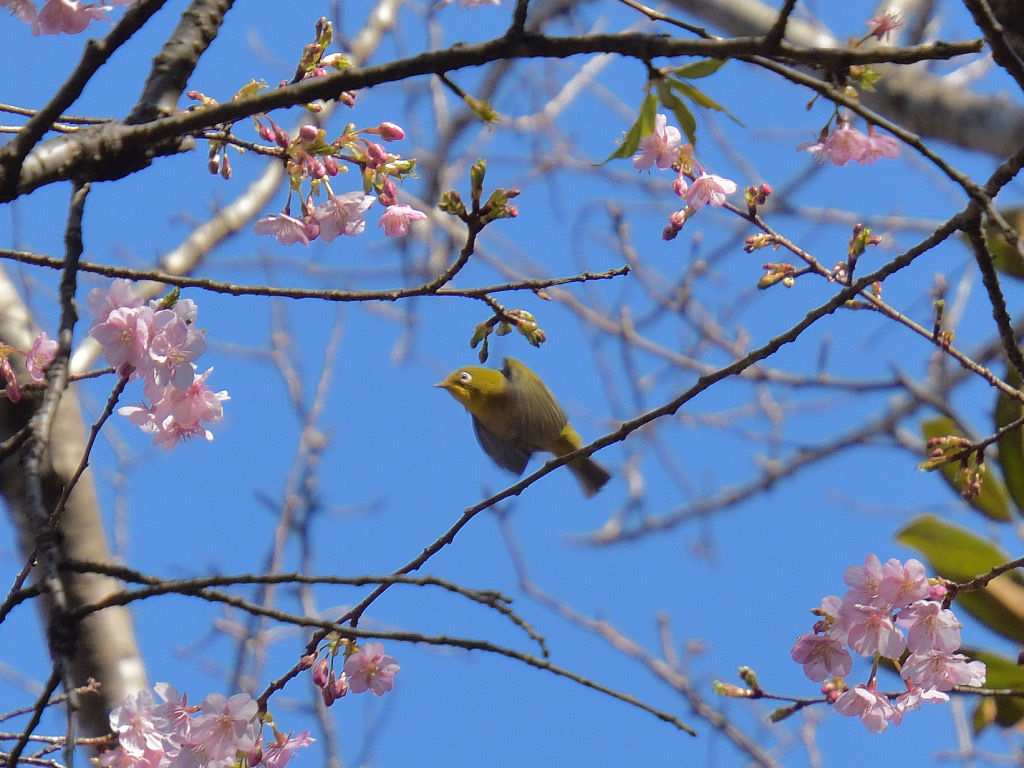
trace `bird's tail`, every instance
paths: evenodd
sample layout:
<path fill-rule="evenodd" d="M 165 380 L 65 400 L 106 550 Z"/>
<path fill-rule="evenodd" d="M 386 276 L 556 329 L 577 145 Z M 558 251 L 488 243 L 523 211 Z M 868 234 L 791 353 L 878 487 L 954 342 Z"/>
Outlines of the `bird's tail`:
<path fill-rule="evenodd" d="M 577 479 L 584 493 L 588 498 L 594 496 L 608 481 L 611 477 L 610 473 L 600 464 L 589 457 L 572 460 L 568 466 Z"/>

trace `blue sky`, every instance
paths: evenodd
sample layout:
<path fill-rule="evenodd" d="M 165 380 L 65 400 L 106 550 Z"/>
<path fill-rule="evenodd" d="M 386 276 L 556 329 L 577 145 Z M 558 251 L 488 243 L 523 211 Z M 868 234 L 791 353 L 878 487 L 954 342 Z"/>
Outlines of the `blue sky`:
<path fill-rule="evenodd" d="M 270 334 L 284 327 L 305 398 L 315 394 L 333 327 L 341 328 L 320 428 L 328 440 L 315 482 L 321 507 L 311 525 L 312 571 L 342 575 L 390 572 L 415 556 L 473 504 L 511 481 L 477 447 L 467 415 L 445 393 L 429 386 L 457 366 L 475 362 L 467 339 L 488 313 L 482 303 L 453 299 L 340 306 L 190 292 L 207 333 L 213 386 L 232 395 L 214 441 L 160 452 L 122 419 L 110 423 L 92 466 L 121 555 L 132 567 L 169 577 L 260 571 L 271 543 L 300 430 L 281 377 L 266 361 Z M 690 683 L 789 766 L 809 765 L 796 718 L 771 727 L 761 705 L 713 698 L 709 683 L 749 664 L 770 691 L 809 697 L 817 692 L 788 654 L 823 595 L 843 593 L 842 570 L 873 552 L 884 558 L 911 556 L 890 538 L 912 515 L 932 510 L 969 523 L 972 515 L 906 452 L 879 445 L 860 447 L 747 503 L 655 536 L 602 549 L 578 544 L 626 506 L 625 461 L 638 462 L 647 485 L 639 516 L 659 515 L 757 475 L 761 461 L 812 446 L 885 406 L 889 393 L 860 396 L 771 388 L 787 419 L 780 437 L 750 404 L 756 392 L 749 384 L 726 380 L 659 425 L 658 441 L 639 434 L 597 455 L 616 475 L 599 497 L 585 501 L 567 471 L 555 471 L 503 507 L 536 585 L 586 616 L 605 620 L 652 653 L 660 653 L 656 617 L 667 612 L 683 657 Z M 554 662 L 676 714 L 701 734 L 692 739 L 645 713 L 561 679 L 485 653 L 386 643 L 402 666 L 393 695 L 348 697 L 331 710 L 348 764 L 523 765 L 746 764 L 735 749 L 638 664 L 522 595 L 498 522 L 487 512 L 477 517 L 424 571 L 476 588 L 502 590 L 547 640 Z M 754 291 L 766 253 L 744 254 L 737 242 L 751 232 L 722 211 L 703 210 L 671 244 L 659 236 L 671 203 L 669 175 L 653 176 L 658 195 L 638 190 L 628 161 L 598 174 L 589 163 L 607 157 L 642 97 L 643 68 L 617 58 L 555 121 L 564 145 L 500 125 L 468 132 L 458 140 L 459 158 L 488 157 L 487 186 L 521 187 L 518 218 L 489 226 L 479 256 L 456 281 L 457 288 L 505 281 L 493 259 L 518 272 L 553 276 L 618 267 L 625 260 L 612 235 L 608 205 L 614 200 L 630 223 L 630 244 L 645 269 L 623 280 L 567 288 L 589 307 L 610 309 L 627 302 L 644 335 L 668 349 L 722 365 L 727 356 L 695 347 L 694 314 L 653 313 L 640 277 L 669 289 L 701 258 L 708 270 L 694 278 L 695 297 L 731 334 L 761 345 L 833 295 L 834 285 L 802 280 L 791 290 Z M 815 137 L 830 114 L 823 102 L 805 111 L 809 94 L 735 61 L 699 85 L 745 123 L 699 111 L 698 157 L 708 170 L 746 184 L 768 181 L 795 205 L 942 221 L 963 205 L 962 196 L 913 153 L 865 167 L 815 169 L 794 146 Z M 491 362 L 514 355 L 541 374 L 587 440 L 691 387 L 696 376 L 593 330 L 567 304 L 524 295 L 498 299 L 534 313 L 550 339 L 537 351 L 515 334 L 492 341 Z M 95 186 L 84 221 L 88 260 L 147 267 L 259 173 L 260 159 L 234 156 L 231 182 L 207 175 L 203 146 L 191 155 L 169 159 L 118 183 Z M 407 284 L 410 257 L 423 258 L 422 240 L 407 253 L 377 232 L 374 216 L 362 238 L 289 249 L 245 231 L 212 254 L 202 274 L 238 283 L 372 288 Z M 137 629 L 152 681 L 168 681 L 197 700 L 207 691 L 224 691 L 236 651 L 226 633 L 240 617 L 182 597 L 135 605 Z M 259 0 L 239 5 L 189 85 L 223 101 L 248 79 L 285 80 L 322 7 L 310 3 L 300 12 Z M 852 378 L 888 377 L 893 367 L 923 377 L 930 347 L 877 316 L 848 312 L 829 317 L 772 361 L 786 372 L 813 369 L 826 347 L 829 372 Z M 930 759 L 935 751 L 956 749 L 952 707 L 932 707 L 879 737 L 819 707 L 811 710 L 826 765 Z M 475 637 L 534 652 L 521 633 L 492 613 L 446 594 L 396 586 L 372 608 L 361 626 Z M 85 38 L 32 38 L 24 26 L 4 17 L 5 73 L 0 102 L 29 106 L 42 104 L 80 55 Z M 130 110 L 155 50 L 184 6 L 173 1 L 145 32 L 119 52 L 73 108 L 77 114 L 122 116 Z M 410 156 L 431 147 L 430 92 L 425 80 L 363 92 L 349 118 L 364 126 L 390 118 L 408 129 L 399 150 Z M 60 184 L 0 211 L 0 244 L 59 255 L 69 189 Z M 885 282 L 886 299 L 922 323 L 929 322 L 928 290 L 937 271 L 956 283 L 969 265 L 966 249 L 949 242 L 918 269 Z M 14 675 L 45 678 L 43 647 L 30 663 L 13 660 L 39 632 L 33 612 L 22 609 L 0 631 L 0 660 L 10 665 L 0 685 L 0 710 L 27 703 Z M 585 62 L 574 59 L 521 65 L 534 89 L 503 87 L 494 105 L 505 116 L 529 115 Z M 828 265 L 842 259 L 850 230 L 780 213 L 771 222 Z M 469 13 L 452 7 L 437 15 L 443 43 L 484 40 L 503 31 L 508 5 Z M 408 9 L 373 61 L 420 51 L 428 38 L 422 3 Z M 49 322 L 57 276 L 11 264 L 8 271 L 26 281 L 41 319 Z M 303 680 L 272 700 L 272 710 L 288 728 L 304 728 L 309 691 Z M 302 640 L 286 631 L 275 637 L 256 689 L 293 664 Z M 982 297 L 972 296 L 956 340 L 969 348 L 990 333 Z M 581 9 L 572 29 L 620 29 L 631 15 L 605 6 Z M 861 34 L 873 7 L 851 2 L 828 19 L 839 37 Z M 895 232 L 861 262 L 875 266 L 916 241 L 914 232 Z M 985 430 L 992 399 L 978 387 L 958 393 L 964 408 Z M 320 609 L 353 604 L 365 591 L 316 590 Z M 984 179 L 995 161 L 949 151 L 958 168 Z M 83 386 L 87 415 L 98 413 L 112 380 Z M 557 173 L 536 172 L 529 159 L 534 150 L 570 167 Z M 650 382 L 638 399 L 622 369 L 626 360 Z M 9 534 L 0 551 L 10 574 L 19 566 Z M 470 93 L 481 74 L 468 70 L 454 77 Z M 345 9 L 346 34 L 361 21 L 355 4 Z M 299 568 L 300 551 L 292 542 L 285 570 Z M 322 762 L 316 746 L 294 764 Z M 679 475 L 670 478 L 660 452 L 669 454 Z M 968 622 L 972 644 L 990 639 Z M 417 196 L 423 189 L 412 179 L 402 190 Z M 466 171 L 454 183 L 466 197 Z M 994 78 L 980 89 L 1008 87 Z M 994 733 L 982 744 L 1001 749 Z"/>

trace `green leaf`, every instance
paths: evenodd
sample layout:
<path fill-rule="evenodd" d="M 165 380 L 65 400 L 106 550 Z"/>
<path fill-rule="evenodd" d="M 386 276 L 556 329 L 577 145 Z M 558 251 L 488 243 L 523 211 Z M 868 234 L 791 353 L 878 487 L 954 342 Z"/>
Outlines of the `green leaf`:
<path fill-rule="evenodd" d="M 597 166 L 603 165 L 616 158 L 624 159 L 629 158 L 637 151 L 640 139 L 653 133 L 655 117 L 657 113 L 658 100 L 653 93 L 647 93 L 638 111 L 638 117 L 627 132 L 616 150 Z"/>
<path fill-rule="evenodd" d="M 743 127 L 743 123 L 737 118 L 724 106 L 715 101 L 691 84 L 669 77 L 663 79 L 669 84 L 671 88 L 700 106 L 722 112 L 739 125 Z"/>
<path fill-rule="evenodd" d="M 998 442 L 998 456 L 997 463 L 1004 478 L 1008 493 L 1019 513 L 1024 514 L 1024 430 L 1017 430 L 1003 435 Z M 1021 402 L 1001 392 L 997 396 L 994 416 L 995 426 L 997 430 L 1019 419 L 1024 412 Z M 1004 380 L 1015 388 L 1020 389 L 1021 385 L 1020 377 L 1012 366 L 1008 366 L 1008 370 Z"/>
<path fill-rule="evenodd" d="M 1024 689 L 1024 669 L 1013 660 L 991 652 L 964 648 L 961 650 L 971 658 L 984 662 L 986 666 L 986 687 L 994 689 Z M 994 723 L 1002 727 L 1012 727 L 1024 718 L 1024 701 L 1018 698 L 996 697 L 985 697 L 974 710 L 972 719 L 975 735 L 987 726 Z"/>
<path fill-rule="evenodd" d="M 696 79 L 705 77 L 716 72 L 727 63 L 728 59 L 704 59 L 684 65 L 672 70 L 675 75 L 687 79 Z"/>
<path fill-rule="evenodd" d="M 696 145 L 696 119 L 684 102 L 675 94 L 663 79 L 658 81 L 657 86 L 658 99 L 667 109 L 671 110 L 684 133 L 691 144 Z"/>
<path fill-rule="evenodd" d="M 921 554 L 939 576 L 958 583 L 964 583 L 1012 559 L 989 539 L 981 537 L 968 529 L 950 524 L 930 513 L 916 518 L 896 535 L 896 540 Z M 957 596 L 957 603 L 982 623 L 999 634 L 1018 642 L 1024 642 L 1024 580 L 1014 571 L 1002 575 L 993 580 L 984 588 Z"/>
<path fill-rule="evenodd" d="M 997 474 L 989 469 L 984 476 L 980 493 L 976 497 L 966 500 L 968 504 L 987 518 L 998 521 L 1010 521 L 1012 517 L 1009 494 L 1002 480 Z M 921 429 L 925 440 L 948 435 L 965 437 L 952 418 L 941 416 L 922 422 Z M 948 485 L 960 495 L 964 485 L 959 463 L 955 462 L 941 466 L 939 472 Z"/>

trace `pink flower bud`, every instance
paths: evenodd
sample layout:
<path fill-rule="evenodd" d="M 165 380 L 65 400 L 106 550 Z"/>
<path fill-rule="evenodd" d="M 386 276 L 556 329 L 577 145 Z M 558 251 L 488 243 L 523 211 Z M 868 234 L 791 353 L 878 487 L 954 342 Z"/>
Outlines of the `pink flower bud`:
<path fill-rule="evenodd" d="M 315 665 L 312 669 L 312 681 L 315 686 L 322 689 L 326 687 L 328 683 L 328 668 L 329 664 L 327 659 L 323 659 L 320 663 Z"/>
<path fill-rule="evenodd" d="M 404 139 L 405 133 L 401 127 L 394 123 L 386 121 L 381 123 L 378 130 L 380 136 L 383 141 L 396 141 Z"/>
<path fill-rule="evenodd" d="M 347 693 L 349 689 L 349 684 L 346 674 L 342 673 L 341 675 L 329 683 L 328 687 L 332 692 L 335 699 L 344 697 Z"/>
<path fill-rule="evenodd" d="M 318 135 L 318 128 L 314 125 L 306 124 L 301 126 L 298 133 L 298 138 L 304 142 L 312 142 L 316 140 Z"/>
<path fill-rule="evenodd" d="M 387 161 L 387 153 L 383 146 L 373 142 L 367 142 L 367 148 L 366 152 L 368 160 L 368 166 L 373 167 L 378 167 Z"/>
<path fill-rule="evenodd" d="M 688 181 L 684 175 L 679 174 L 673 182 L 672 188 L 674 193 L 681 198 L 685 197 L 685 195 L 688 189 L 689 185 Z"/>

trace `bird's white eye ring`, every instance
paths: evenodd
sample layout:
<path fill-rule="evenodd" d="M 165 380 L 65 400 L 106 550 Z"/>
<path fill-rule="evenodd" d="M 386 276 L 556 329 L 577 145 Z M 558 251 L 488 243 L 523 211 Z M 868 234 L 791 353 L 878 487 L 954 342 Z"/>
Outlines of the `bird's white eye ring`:
<path fill-rule="evenodd" d="M 459 373 L 458 378 L 461 383 L 466 384 L 470 383 L 472 380 L 472 375 L 467 371 L 463 371 Z"/>

